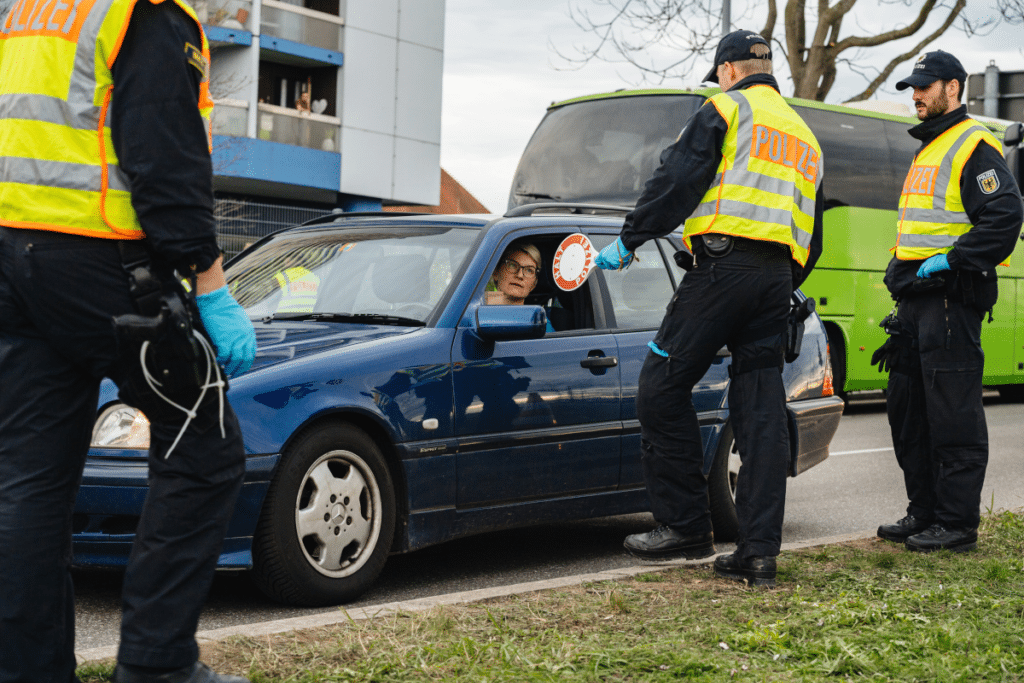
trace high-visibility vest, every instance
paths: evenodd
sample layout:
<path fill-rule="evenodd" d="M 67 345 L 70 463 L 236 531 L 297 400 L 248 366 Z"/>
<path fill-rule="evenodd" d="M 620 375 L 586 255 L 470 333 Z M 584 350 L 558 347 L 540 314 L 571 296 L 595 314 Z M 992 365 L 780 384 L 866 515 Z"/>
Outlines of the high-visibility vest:
<path fill-rule="evenodd" d="M 740 91 L 729 91 L 714 95 L 709 101 L 729 124 L 716 176 L 693 213 L 685 222 L 683 235 L 687 246 L 692 249 L 691 237 L 709 232 L 775 242 L 788 246 L 793 259 L 803 265 L 807 262 L 814 226 L 816 196 L 820 190 L 823 174 L 820 146 L 810 129 L 774 88 L 766 85 L 759 85 Z"/>
<path fill-rule="evenodd" d="M 1002 154 L 1001 145 L 988 129 L 972 119 L 968 118 L 945 131 L 918 152 L 905 180 L 899 204 L 898 234 L 896 246 L 892 250 L 897 258 L 903 260 L 920 260 L 949 252 L 959 237 L 971 229 L 972 225 L 964 209 L 960 188 L 962 170 L 979 143 L 986 142 Z M 998 181 L 994 173 L 990 180 L 993 191 L 997 187 Z M 1010 265 L 1008 259 L 1001 265 Z"/>
<path fill-rule="evenodd" d="M 17 0 L 0 27 L 0 224 L 10 227 L 40 229 L 108 239 L 140 239 L 145 237 L 131 202 L 129 181 L 119 167 L 108 122 L 113 85 L 112 67 L 118 55 L 136 0 Z M 203 74 L 198 103 L 212 152 L 210 120 L 213 105 L 208 88 L 210 55 L 208 42 L 195 12 L 182 0 L 172 0 L 194 20 L 200 31 L 201 46 L 185 45 L 186 57 Z M 148 0 L 156 4 L 165 0 Z"/>
<path fill-rule="evenodd" d="M 285 269 L 275 274 L 275 279 L 282 291 L 282 296 L 275 312 L 294 312 L 305 313 L 312 312 L 316 302 L 319 285 L 319 277 L 309 270 L 300 266 Z"/>

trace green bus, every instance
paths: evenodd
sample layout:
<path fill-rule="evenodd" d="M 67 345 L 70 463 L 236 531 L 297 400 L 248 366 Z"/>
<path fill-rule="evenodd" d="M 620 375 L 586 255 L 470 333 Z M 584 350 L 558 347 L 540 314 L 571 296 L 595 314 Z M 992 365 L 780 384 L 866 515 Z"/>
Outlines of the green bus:
<path fill-rule="evenodd" d="M 824 163 L 825 225 L 823 255 L 801 290 L 816 301 L 817 309 L 827 328 L 836 389 L 840 393 L 884 388 L 888 377 L 869 364 L 873 352 L 886 337 L 879 324 L 894 304 L 882 280 L 897 236 L 897 206 L 903 182 L 919 143 L 906 132 L 919 122 L 916 118 L 806 100 L 787 98 L 814 132 L 822 148 Z M 508 208 L 535 202 L 562 202 L 633 206 L 658 164 L 662 150 L 674 141 L 687 120 L 709 96 L 719 92 L 717 88 L 696 90 L 623 90 L 552 103 L 527 145 L 513 179 Z M 999 268 L 999 299 L 990 322 L 983 325 L 982 341 L 986 356 L 984 381 L 1009 399 L 1024 399 L 1024 327 L 1018 329 L 1017 321 L 1024 318 L 1024 252 L 1012 258 L 1011 266 Z M 1020 124 L 975 116 L 1001 138 L 1005 135 L 1004 153 L 1020 186 L 1022 165 Z"/>

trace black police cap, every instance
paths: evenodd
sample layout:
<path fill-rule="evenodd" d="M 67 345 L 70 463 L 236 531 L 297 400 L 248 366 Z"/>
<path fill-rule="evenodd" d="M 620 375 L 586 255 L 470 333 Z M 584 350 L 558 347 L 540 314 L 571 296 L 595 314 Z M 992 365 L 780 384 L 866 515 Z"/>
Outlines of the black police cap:
<path fill-rule="evenodd" d="M 772 56 L 769 43 L 758 33 L 746 30 L 737 30 L 723 37 L 718 44 L 712 68 L 703 81 L 718 83 L 717 67 L 727 62 L 735 62 L 753 59 L 762 59 L 771 60 Z M 751 52 L 751 47 L 756 44 L 762 44 L 768 47 L 767 55 L 760 56 Z"/>
<path fill-rule="evenodd" d="M 901 91 L 911 87 L 926 87 L 938 80 L 946 81 L 959 80 L 962 88 L 967 76 L 967 73 L 958 59 L 950 53 L 940 50 L 936 50 L 923 54 L 914 66 L 912 75 L 896 83 L 896 89 Z"/>

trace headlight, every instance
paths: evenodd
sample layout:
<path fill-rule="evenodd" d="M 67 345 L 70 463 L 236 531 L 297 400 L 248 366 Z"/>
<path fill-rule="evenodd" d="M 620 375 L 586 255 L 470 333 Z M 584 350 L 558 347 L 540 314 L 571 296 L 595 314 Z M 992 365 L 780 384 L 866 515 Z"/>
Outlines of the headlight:
<path fill-rule="evenodd" d="M 138 449 L 145 450 L 149 448 L 150 442 L 149 422 L 142 412 L 125 404 L 118 403 L 106 408 L 98 418 L 93 429 L 91 447 L 106 448 Z"/>

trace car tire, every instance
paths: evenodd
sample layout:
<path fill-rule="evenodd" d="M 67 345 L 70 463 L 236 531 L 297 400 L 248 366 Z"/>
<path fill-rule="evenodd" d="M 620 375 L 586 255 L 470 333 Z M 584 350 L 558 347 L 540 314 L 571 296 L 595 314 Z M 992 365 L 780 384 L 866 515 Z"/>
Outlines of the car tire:
<path fill-rule="evenodd" d="M 738 538 L 739 528 L 735 502 L 735 493 L 740 467 L 739 454 L 734 452 L 735 441 L 731 424 L 727 423 L 721 433 L 717 449 L 708 478 L 710 510 L 715 540 L 721 542 L 733 542 Z"/>
<path fill-rule="evenodd" d="M 1024 401 L 1024 384 L 1013 384 L 1009 385 L 999 385 L 997 388 L 1001 399 L 1005 402 L 1020 402 Z"/>
<path fill-rule="evenodd" d="M 289 605 L 306 606 L 336 605 L 356 598 L 374 582 L 387 560 L 394 533 L 396 516 L 394 487 L 389 469 L 379 447 L 365 432 L 348 423 L 336 423 L 315 429 L 301 436 L 287 451 L 266 496 L 253 544 L 253 579 L 257 586 L 272 599 Z"/>

